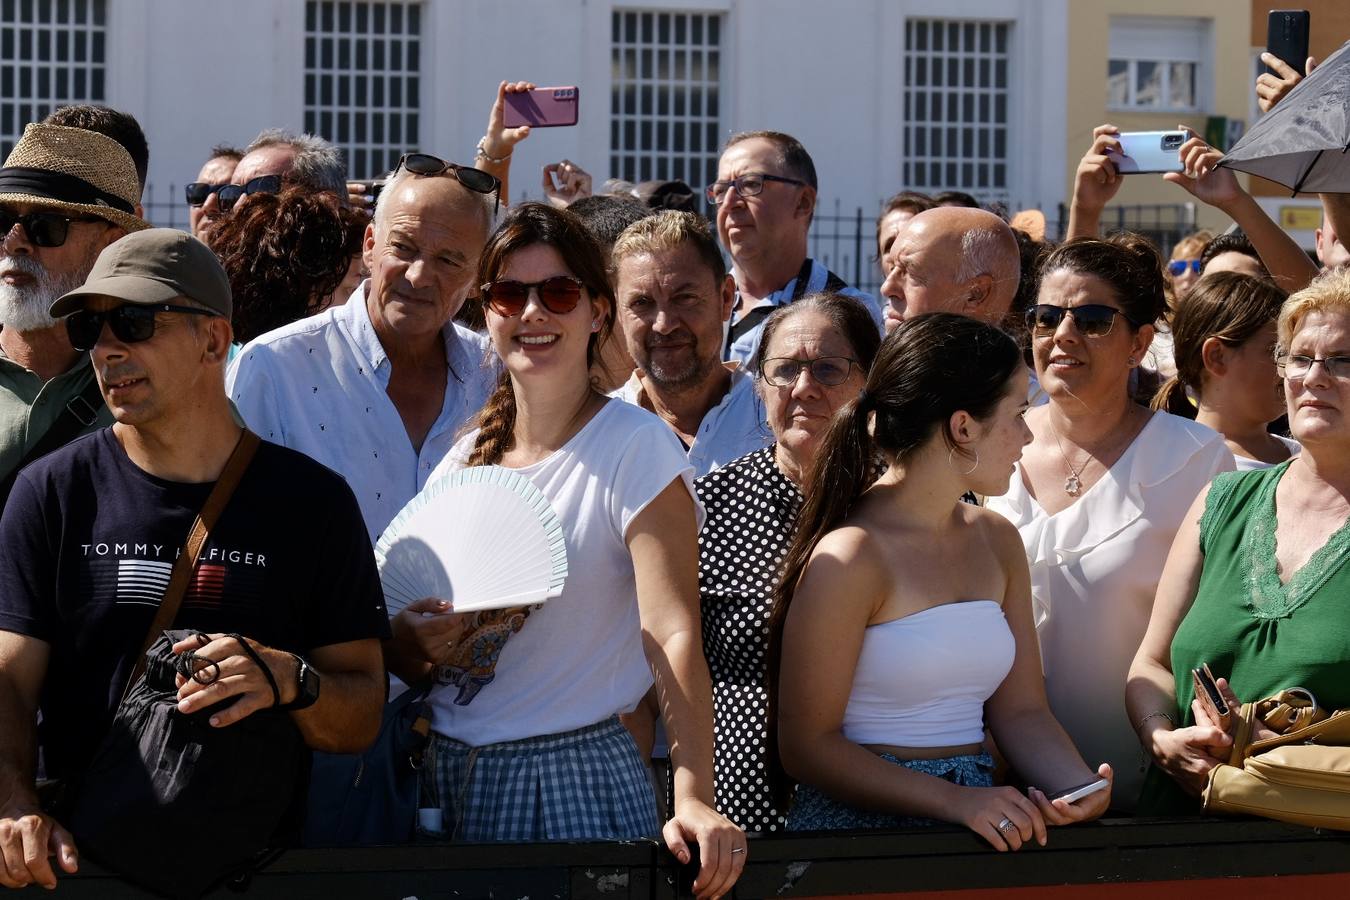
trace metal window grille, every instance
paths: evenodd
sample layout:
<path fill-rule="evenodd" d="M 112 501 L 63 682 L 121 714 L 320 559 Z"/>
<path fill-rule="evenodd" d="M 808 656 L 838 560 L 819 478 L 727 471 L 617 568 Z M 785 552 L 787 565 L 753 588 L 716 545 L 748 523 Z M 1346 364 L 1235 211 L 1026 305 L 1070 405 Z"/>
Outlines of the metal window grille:
<path fill-rule="evenodd" d="M 74 104 L 102 104 L 105 99 L 106 63 L 106 0 L 0 0 L 0 159 L 9 154 L 27 123 L 41 120 L 59 106 Z"/>
<path fill-rule="evenodd" d="M 931 193 L 943 190 L 965 190 L 985 201 L 1007 200 L 1009 140 L 1009 23 L 912 19 L 906 21 L 903 147 L 903 182 L 907 188 Z"/>
<path fill-rule="evenodd" d="M 656 179 L 680 179 L 697 189 L 715 181 L 719 147 L 722 16 L 702 13 L 615 11 L 612 16 L 612 93 L 611 97 L 610 174 L 634 182 Z"/>
<path fill-rule="evenodd" d="M 306 0 L 304 130 L 323 136 L 343 150 L 351 178 L 374 178 L 392 169 L 403 152 L 418 146 L 420 139 L 420 43 L 423 11 L 420 3 L 378 0 Z"/>

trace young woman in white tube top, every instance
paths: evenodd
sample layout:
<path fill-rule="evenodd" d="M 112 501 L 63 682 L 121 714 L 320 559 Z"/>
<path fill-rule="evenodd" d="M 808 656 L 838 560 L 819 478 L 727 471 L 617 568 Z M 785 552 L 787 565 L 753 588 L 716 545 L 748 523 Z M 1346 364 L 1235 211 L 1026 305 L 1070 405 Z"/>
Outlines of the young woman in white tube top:
<path fill-rule="evenodd" d="M 1006 519 L 960 500 L 968 490 L 983 495 L 1003 494 L 1030 433 L 1025 424 L 1027 374 L 1017 347 L 1002 331 L 970 318 L 935 312 L 903 322 L 883 343 L 861 395 L 834 415 L 784 567 L 771 630 L 771 740 L 776 737 L 781 788 L 797 783 L 788 829 L 887 828 L 950 822 L 971 828 L 998 850 L 1017 850 L 1027 841 L 1046 842 L 1046 828 L 1097 817 L 1109 806 L 1111 769 L 1088 767 L 1047 707 L 1031 610 L 1028 568 L 1020 537 Z M 1020 781 L 1035 788 L 994 787 L 991 760 L 982 746 L 986 725 Z M 1108 787 L 1072 803 L 1050 796 L 1101 777 Z M 889 463 L 884 475 L 870 479 L 878 453 Z"/>

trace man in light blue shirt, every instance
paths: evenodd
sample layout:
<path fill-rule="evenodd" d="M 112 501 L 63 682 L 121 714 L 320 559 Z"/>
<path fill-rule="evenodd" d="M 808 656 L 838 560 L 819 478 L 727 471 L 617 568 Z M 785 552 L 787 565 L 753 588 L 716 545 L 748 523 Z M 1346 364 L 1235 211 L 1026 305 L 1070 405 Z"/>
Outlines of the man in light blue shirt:
<path fill-rule="evenodd" d="M 447 168 L 435 175 L 412 174 L 402 163 L 381 194 L 365 239 L 362 256 L 371 277 L 357 288 L 347 303 L 260 336 L 245 346 L 229 369 L 226 387 L 248 426 L 265 439 L 297 449 L 344 475 L 356 495 L 373 541 L 424 484 L 461 429 L 480 410 L 496 379 L 487 339 L 451 320 L 473 289 L 478 259 L 492 225 L 494 197 L 461 183 L 458 169 Z M 418 154 L 420 172 L 431 157 Z"/>
<path fill-rule="evenodd" d="M 735 364 L 723 365 L 720 354 L 722 329 L 735 298 L 735 286 L 705 220 L 691 213 L 666 211 L 631 224 L 617 239 L 610 256 L 615 274 L 617 324 L 638 368 L 616 394 L 624 400 L 643 406 L 661 417 L 684 444 L 697 477 L 773 442 L 773 437 L 765 421 L 765 410 L 754 389 L 754 378 Z"/>
<path fill-rule="evenodd" d="M 817 175 L 812 159 L 799 141 L 782 132 L 756 131 L 733 134 L 722 150 L 716 182 L 707 188 L 708 198 L 715 206 L 718 236 L 732 259 L 736 294 L 726 333 L 723 358 L 749 364 L 757 349 L 764 319 L 779 306 L 787 305 L 811 292 L 834 291 L 858 298 L 870 309 L 880 331 L 883 322 L 880 304 L 872 295 L 846 286 L 844 280 L 808 255 L 808 235 L 817 197 Z"/>

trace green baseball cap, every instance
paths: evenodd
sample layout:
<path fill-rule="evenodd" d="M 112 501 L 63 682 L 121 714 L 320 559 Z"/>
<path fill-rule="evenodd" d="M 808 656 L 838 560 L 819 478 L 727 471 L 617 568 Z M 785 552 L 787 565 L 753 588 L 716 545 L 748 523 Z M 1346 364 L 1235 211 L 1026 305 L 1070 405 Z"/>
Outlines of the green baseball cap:
<path fill-rule="evenodd" d="M 103 249 L 83 285 L 57 299 L 50 308 L 49 315 L 60 318 L 82 308 L 90 297 L 107 296 L 133 304 L 148 305 L 162 304 L 184 296 L 229 319 L 232 313 L 232 294 L 226 273 L 214 253 L 203 243 L 186 232 L 165 228 L 152 228 L 127 234 Z"/>

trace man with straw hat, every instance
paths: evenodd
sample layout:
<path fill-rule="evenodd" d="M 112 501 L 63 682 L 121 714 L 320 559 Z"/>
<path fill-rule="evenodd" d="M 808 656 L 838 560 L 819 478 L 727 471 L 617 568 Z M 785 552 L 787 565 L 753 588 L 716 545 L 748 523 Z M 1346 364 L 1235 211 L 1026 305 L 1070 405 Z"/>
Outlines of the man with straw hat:
<path fill-rule="evenodd" d="M 111 416 L 103 403 L 87 354 L 78 353 L 70 344 L 64 326 L 47 311 L 57 298 L 83 283 L 101 250 L 127 233 L 150 227 L 135 215 L 140 189 L 132 157 L 116 140 L 85 129 L 30 123 L 0 172 L 0 346 L 0 504 L 7 497 L 15 475 L 22 466 L 83 433 L 112 423 Z"/>

